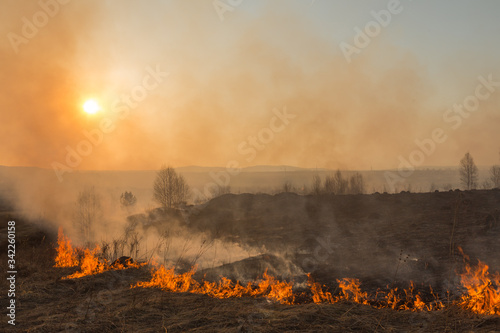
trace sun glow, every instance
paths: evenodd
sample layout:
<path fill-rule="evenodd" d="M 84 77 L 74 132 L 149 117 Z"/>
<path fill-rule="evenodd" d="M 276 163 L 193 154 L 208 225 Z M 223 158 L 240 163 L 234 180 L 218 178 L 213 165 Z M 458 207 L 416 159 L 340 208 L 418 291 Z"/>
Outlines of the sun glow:
<path fill-rule="evenodd" d="M 100 106 L 99 105 L 95 100 L 91 99 L 88 99 L 83 105 L 83 110 L 88 114 L 94 114 L 101 110 Z"/>

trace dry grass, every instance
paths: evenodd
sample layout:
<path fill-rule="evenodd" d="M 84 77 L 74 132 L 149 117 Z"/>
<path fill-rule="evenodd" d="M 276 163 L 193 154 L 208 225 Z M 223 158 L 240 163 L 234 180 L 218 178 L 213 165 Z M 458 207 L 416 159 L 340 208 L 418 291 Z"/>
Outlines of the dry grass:
<path fill-rule="evenodd" d="M 29 232 L 22 232 L 19 237 L 18 268 L 17 320 L 16 331 L 37 332 L 187 332 L 284 332 L 288 331 L 307 332 L 492 332 L 500 330 L 500 316 L 479 316 L 454 307 L 430 313 L 424 312 L 394 311 L 387 309 L 375 309 L 369 306 L 347 303 L 328 305 L 309 304 L 290 306 L 269 302 L 265 299 L 244 298 L 219 300 L 203 295 L 184 293 L 167 293 L 157 289 L 129 288 L 133 283 L 150 279 L 150 273 L 147 268 L 110 271 L 98 275 L 71 280 L 60 280 L 78 268 L 53 268 L 54 240 L 49 241 L 46 235 L 32 227 L 20 226 Z M 27 233 L 33 233 L 31 238 Z"/>
<path fill-rule="evenodd" d="M 7 330 L 22 332 L 219 332 L 500 332 L 500 317 L 479 315 L 451 306 L 439 311 L 426 312 L 395 311 L 388 309 L 376 309 L 370 306 L 344 302 L 332 304 L 281 305 L 262 298 L 246 298 L 215 299 L 205 295 L 182 293 L 169 293 L 156 289 L 130 288 L 134 283 L 151 279 L 148 267 L 107 272 L 97 275 L 70 280 L 60 279 L 74 272 L 79 268 L 54 268 L 56 234 L 47 232 L 16 218 L 16 255 L 18 275 L 16 296 L 17 304 L 16 328 L 8 327 L 5 319 L 0 325 L 0 331 Z M 6 222 L 0 226 L 0 246 L 6 249 Z M 118 244 L 109 244 L 108 254 L 117 256 L 122 250 Z M 0 268 L 5 273 L 7 260 L 6 251 L 1 251 Z M 5 212 L 1 214 L 2 221 L 8 221 L 15 215 Z M 129 246 L 130 252 L 135 252 L 137 247 L 132 237 Z M 461 230 L 459 225 L 452 241 L 460 240 Z M 448 252 L 450 238 L 446 237 L 442 247 Z M 2 279 L 0 286 L 3 293 L 7 288 L 6 280 Z M 7 299 L 1 297 L 0 306 L 5 309 Z M 398 266 L 397 276 L 401 275 L 401 267 Z M 450 235 L 449 227 L 445 234 Z M 402 253 L 400 261 L 405 259 Z M 200 254 L 205 247 L 200 247 Z"/>

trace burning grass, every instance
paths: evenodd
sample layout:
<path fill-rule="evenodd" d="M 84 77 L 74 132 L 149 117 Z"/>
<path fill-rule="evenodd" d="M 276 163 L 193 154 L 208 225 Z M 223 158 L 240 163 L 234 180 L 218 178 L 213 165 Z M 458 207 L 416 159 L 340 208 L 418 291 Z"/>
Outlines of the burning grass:
<path fill-rule="evenodd" d="M 203 281 L 201 284 L 192 278 L 195 272 L 195 267 L 188 272 L 181 274 L 176 274 L 173 268 L 167 269 L 162 265 L 157 268 L 154 268 L 152 272 L 152 280 L 145 282 L 140 282 L 132 287 L 159 288 L 165 291 L 176 292 L 187 292 L 199 294 L 205 294 L 215 298 L 223 299 L 233 297 L 265 297 L 283 304 L 294 304 L 294 296 L 292 290 L 292 283 L 283 281 L 280 281 L 264 272 L 263 277 L 260 281 L 250 282 L 246 285 L 241 285 L 238 281 L 235 283 L 223 276 L 219 282 L 213 282 Z"/>
<path fill-rule="evenodd" d="M 110 264 L 108 260 L 100 256 L 101 251 L 99 246 L 97 246 L 91 250 L 89 249 L 73 248 L 71 244 L 71 240 L 63 234 L 62 228 L 59 228 L 57 253 L 54 267 L 73 267 L 80 266 L 80 270 L 61 279 L 72 279 L 102 273 L 111 270 L 119 270 L 129 268 L 139 268 L 147 264 L 145 263 L 137 263 L 133 262 L 129 259 L 123 263 L 117 262 Z"/>
<path fill-rule="evenodd" d="M 196 266 L 184 273 L 176 273 L 174 267 L 168 268 L 162 265 L 154 265 L 151 270 L 151 280 L 138 282 L 130 288 L 158 288 L 164 291 L 207 295 L 214 298 L 222 299 L 244 297 L 262 297 L 281 304 L 294 305 L 309 303 L 321 303 L 332 304 L 342 302 L 349 302 L 367 305 L 381 309 L 420 311 L 433 311 L 440 310 L 446 307 L 429 286 L 430 291 L 426 297 L 417 292 L 414 283 L 410 281 L 410 285 L 407 289 L 389 288 L 385 290 L 379 290 L 373 295 L 361 289 L 361 282 L 357 279 L 345 278 L 337 281 L 339 292 L 333 294 L 316 282 L 308 275 L 307 291 L 294 291 L 293 282 L 281 281 L 270 275 L 265 271 L 261 279 L 242 284 L 238 281 L 234 282 L 227 278 L 221 277 L 220 281 L 211 282 L 207 281 L 197 281 L 193 277 L 196 271 Z M 479 261 L 477 266 L 470 266 L 468 257 L 462 253 L 465 265 L 464 272 L 460 274 L 462 288 L 464 292 L 461 297 L 448 303 L 448 306 L 456 306 L 474 313 L 490 315 L 500 315 L 500 273 L 489 273 L 489 266 Z M 137 264 L 129 260 L 124 263 L 117 262 L 110 264 L 108 260 L 100 256 L 100 248 L 80 250 L 72 248 L 70 239 L 64 236 L 60 228 L 55 267 L 73 267 L 79 265 L 80 270 L 62 279 L 73 279 L 105 272 L 111 270 L 119 270 L 131 267 L 136 268 L 143 267 L 146 263 Z M 79 261 L 78 256 L 79 251 L 84 252 Z"/>
<path fill-rule="evenodd" d="M 238 282 L 233 282 L 223 276 L 219 282 L 198 282 L 192 278 L 195 272 L 195 267 L 186 273 L 176 274 L 173 267 L 168 269 L 162 265 L 152 269 L 152 277 L 150 281 L 139 282 L 131 287 L 156 288 L 171 292 L 185 292 L 208 295 L 215 298 L 246 297 L 264 297 L 282 304 L 297 305 L 312 302 L 318 304 L 322 303 L 333 304 L 341 302 L 349 302 L 367 305 L 380 309 L 385 308 L 394 310 L 425 311 L 435 311 L 445 309 L 445 305 L 429 286 L 427 300 L 417 291 L 412 281 L 407 289 L 389 288 L 385 291 L 379 289 L 373 296 L 362 290 L 360 281 L 356 279 L 345 278 L 337 281 L 340 290 L 339 294 L 334 295 L 308 276 L 308 290 L 297 293 L 293 293 L 293 282 L 280 281 L 264 272 L 262 279 L 243 285 Z M 479 314 L 500 315 L 499 288 L 499 273 L 492 275 L 488 272 L 488 267 L 481 263 L 476 267 L 466 266 L 466 270 L 461 276 L 462 285 L 467 292 L 457 300 L 449 302 L 449 306 L 456 306 Z"/>
<path fill-rule="evenodd" d="M 444 305 L 430 288 L 430 290 L 433 300 L 424 303 L 422 296 L 418 293 L 415 293 L 415 285 L 411 281 L 409 288 L 398 292 L 398 288 L 388 288 L 387 291 L 379 290 L 374 295 L 370 295 L 366 292 L 362 291 L 360 281 L 357 279 L 345 278 L 337 281 L 340 291 L 338 295 L 334 296 L 329 291 L 324 291 L 320 284 L 313 281 L 309 274 L 308 284 L 311 290 L 313 302 L 317 304 L 322 303 L 327 303 L 332 304 L 345 301 L 372 306 L 376 308 L 387 308 L 395 310 L 426 311 L 433 311 L 443 309 Z"/>
<path fill-rule="evenodd" d="M 73 267 L 78 266 L 77 250 L 72 247 L 70 239 L 64 235 L 62 227 L 60 227 L 58 231 L 58 240 L 57 242 L 58 246 L 57 251 L 57 255 L 55 259 L 55 263 L 54 267 Z"/>
<path fill-rule="evenodd" d="M 479 314 L 500 315 L 500 275 L 498 272 L 490 274 L 488 265 L 478 260 L 478 265 L 474 267 L 470 265 L 468 256 L 464 254 L 461 248 L 459 248 L 465 263 L 465 272 L 460 275 L 462 285 L 466 291 L 459 301 L 459 305 L 463 308 Z"/>

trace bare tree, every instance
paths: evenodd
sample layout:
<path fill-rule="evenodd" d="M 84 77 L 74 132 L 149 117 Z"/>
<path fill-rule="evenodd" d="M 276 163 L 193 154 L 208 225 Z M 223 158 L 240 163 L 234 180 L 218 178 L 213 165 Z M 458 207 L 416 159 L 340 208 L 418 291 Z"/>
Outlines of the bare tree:
<path fill-rule="evenodd" d="M 484 180 L 481 184 L 481 189 L 490 189 L 494 186 L 492 186 L 492 182 L 488 179 Z"/>
<path fill-rule="evenodd" d="M 328 174 L 325 178 L 324 185 L 324 191 L 329 194 L 335 193 L 335 181 L 333 176 L 329 175 Z"/>
<path fill-rule="evenodd" d="M 321 179 L 319 175 L 315 175 L 313 176 L 312 187 L 312 194 L 318 195 L 321 194 L 322 189 L 321 188 Z"/>
<path fill-rule="evenodd" d="M 185 203 L 189 196 L 189 187 L 185 179 L 182 175 L 178 174 L 175 180 L 174 201 L 174 206 L 177 206 L 181 204 Z"/>
<path fill-rule="evenodd" d="M 350 178 L 349 181 L 349 193 L 352 194 L 363 194 L 365 191 L 365 186 L 363 177 L 359 172 L 355 172 Z"/>
<path fill-rule="evenodd" d="M 160 204 L 163 209 L 172 208 L 176 207 L 188 198 L 189 188 L 183 176 L 181 175 L 177 175 L 176 171 L 171 166 L 162 166 L 158 172 L 154 184 L 154 191 L 153 196 L 154 200 Z"/>
<path fill-rule="evenodd" d="M 94 231 L 95 225 L 102 219 L 102 212 L 101 199 L 93 186 L 81 191 L 78 195 L 76 205 L 74 222 L 81 235 L 86 242 L 94 242 Z"/>
<path fill-rule="evenodd" d="M 468 151 L 460 161 L 460 171 L 459 169 L 460 176 L 460 180 L 467 190 L 475 189 L 477 185 L 478 175 L 478 169 L 474 162 L 473 158 Z"/>
<path fill-rule="evenodd" d="M 173 207 L 174 199 L 174 193 L 176 174 L 174 169 L 170 167 L 162 166 L 160 170 L 157 173 L 156 178 L 154 184 L 154 200 L 160 204 L 164 209 Z"/>
<path fill-rule="evenodd" d="M 292 192 L 294 188 L 292 182 L 289 180 L 285 180 L 283 183 L 282 188 L 282 192 L 287 193 Z"/>
<path fill-rule="evenodd" d="M 495 165 L 491 167 L 490 172 L 490 180 L 494 188 L 500 188 L 500 167 L 499 165 Z"/>
<path fill-rule="evenodd" d="M 337 194 L 346 194 L 347 192 L 349 183 L 347 179 L 344 179 L 340 170 L 337 170 L 333 177 L 334 185 L 334 193 Z"/>

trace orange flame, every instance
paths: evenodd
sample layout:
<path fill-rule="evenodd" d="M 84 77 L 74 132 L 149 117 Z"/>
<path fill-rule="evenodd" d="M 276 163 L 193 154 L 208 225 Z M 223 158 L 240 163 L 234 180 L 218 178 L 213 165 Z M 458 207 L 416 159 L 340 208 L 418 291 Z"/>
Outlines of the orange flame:
<path fill-rule="evenodd" d="M 69 279 L 80 278 L 85 276 L 99 274 L 111 270 L 121 270 L 131 268 L 140 268 L 148 263 L 139 263 L 131 262 L 129 258 L 125 265 L 118 263 L 110 265 L 107 259 L 98 257 L 98 253 L 100 252 L 100 247 L 98 246 L 92 250 L 85 249 L 83 259 L 81 260 L 80 271 L 63 278 L 64 279 Z"/>
<path fill-rule="evenodd" d="M 73 267 L 78 266 L 78 260 L 76 254 L 76 252 L 71 245 L 71 241 L 68 237 L 64 236 L 62 227 L 59 227 L 58 234 L 58 242 L 57 255 L 55 259 L 55 263 L 54 267 Z"/>
<path fill-rule="evenodd" d="M 102 273 L 110 268 L 106 260 L 100 261 L 96 254 L 101 248 L 97 247 L 91 251 L 90 249 L 85 249 L 83 258 L 80 267 L 80 271 L 63 278 L 64 279 L 68 279 L 79 278 L 85 276 Z"/>
<path fill-rule="evenodd" d="M 360 283 L 358 279 L 345 278 L 341 280 L 337 280 L 342 291 L 342 293 L 337 300 L 353 301 L 352 302 L 363 304 L 369 304 L 368 299 L 368 295 L 366 292 L 362 292 L 360 288 Z"/>
<path fill-rule="evenodd" d="M 466 262 L 465 271 L 461 276 L 461 283 L 467 289 L 467 294 L 462 296 L 459 304 L 464 308 L 479 314 L 493 314 L 500 315 L 500 273 L 491 274 L 488 272 L 489 266 L 479 260 L 477 267 L 473 268 L 468 264 Z"/>
<path fill-rule="evenodd" d="M 437 296 L 433 294 L 436 301 L 429 303 L 425 303 L 419 294 L 414 294 L 414 283 L 410 281 L 410 288 L 402 290 L 407 297 L 403 300 L 399 295 L 398 288 L 388 289 L 388 291 L 378 291 L 375 296 L 370 296 L 368 293 L 361 290 L 361 284 L 358 279 L 353 279 L 345 278 L 337 281 L 341 290 L 341 295 L 334 296 L 329 292 L 324 291 L 319 283 L 314 282 L 308 273 L 308 285 L 311 291 L 312 297 L 314 303 L 328 303 L 332 304 L 342 301 L 348 301 L 361 304 L 371 305 L 377 308 L 390 308 L 396 310 L 427 311 L 438 310 L 445 307 L 439 300 Z"/>
<path fill-rule="evenodd" d="M 85 276 L 97 274 L 110 270 L 120 270 L 130 268 L 138 268 L 147 264 L 145 263 L 134 263 L 129 260 L 127 260 L 125 264 L 117 263 L 111 266 L 106 259 L 97 257 L 100 250 L 98 246 L 92 250 L 86 248 L 83 252 L 83 257 L 80 263 L 80 271 L 65 277 L 62 279 L 68 279 L 79 278 Z M 62 227 L 60 227 L 58 233 L 58 245 L 56 258 L 54 267 L 74 267 L 79 265 L 79 261 L 77 257 L 77 251 L 72 247 L 70 239 L 64 235 Z"/>
<path fill-rule="evenodd" d="M 310 274 L 307 274 L 308 278 L 308 286 L 309 286 L 313 296 L 312 295 L 313 302 L 317 304 L 322 303 L 335 303 L 335 301 L 331 293 L 329 292 L 324 292 L 320 284 L 316 282 L 314 282 Z"/>
<path fill-rule="evenodd" d="M 281 281 L 267 274 L 267 270 L 265 271 L 261 280 L 254 283 L 249 283 L 245 286 L 241 285 L 238 281 L 235 283 L 223 276 L 219 282 L 212 282 L 204 281 L 200 283 L 192 278 L 196 268 L 194 267 L 188 272 L 180 274 L 176 274 L 173 268 L 166 269 L 162 264 L 157 268 L 153 269 L 151 280 L 146 282 L 139 282 L 131 287 L 158 288 L 166 291 L 179 292 L 187 292 L 199 294 L 205 294 L 215 298 L 243 297 L 245 296 L 258 297 L 256 296 L 265 297 L 283 304 L 293 304 L 294 296 L 292 290 L 292 283 Z"/>
<path fill-rule="evenodd" d="M 265 271 L 261 279 L 244 285 L 224 277 L 219 282 L 197 281 L 193 278 L 196 267 L 185 273 L 176 274 L 173 268 L 166 269 L 163 265 L 152 267 L 152 277 L 150 281 L 139 282 L 130 287 L 159 288 L 166 291 L 203 294 L 222 299 L 232 297 L 264 297 L 282 304 L 297 304 L 291 282 L 281 281 L 270 275 Z M 429 311 L 443 309 L 444 305 L 430 288 L 434 301 L 426 303 L 419 293 L 415 293 L 415 286 L 412 281 L 409 288 L 398 292 L 398 288 L 390 288 L 386 291 L 379 291 L 373 296 L 361 290 L 361 282 L 357 279 L 345 278 L 337 281 L 341 291 L 339 295 L 334 296 L 311 278 L 308 273 L 308 284 L 314 303 L 333 303 L 345 301 L 371 305 L 377 308 L 390 308 L 396 310 Z M 481 314 L 500 315 L 500 273 L 490 274 L 488 265 L 479 261 L 477 267 L 471 267 L 468 263 L 468 257 L 459 249 L 464 256 L 465 272 L 460 275 L 462 284 L 467 293 L 453 303 L 465 309 Z M 138 268 L 147 264 L 132 263 L 129 259 L 125 264 L 117 263 L 110 265 L 107 259 L 99 257 L 100 248 L 96 246 L 93 250 L 85 249 L 80 264 L 80 271 L 63 278 L 70 279 L 97 274 L 110 270 L 119 270 L 131 267 Z M 59 227 L 57 255 L 55 259 L 55 267 L 73 267 L 78 265 L 77 255 L 71 244 L 70 239 L 65 236 Z"/>

